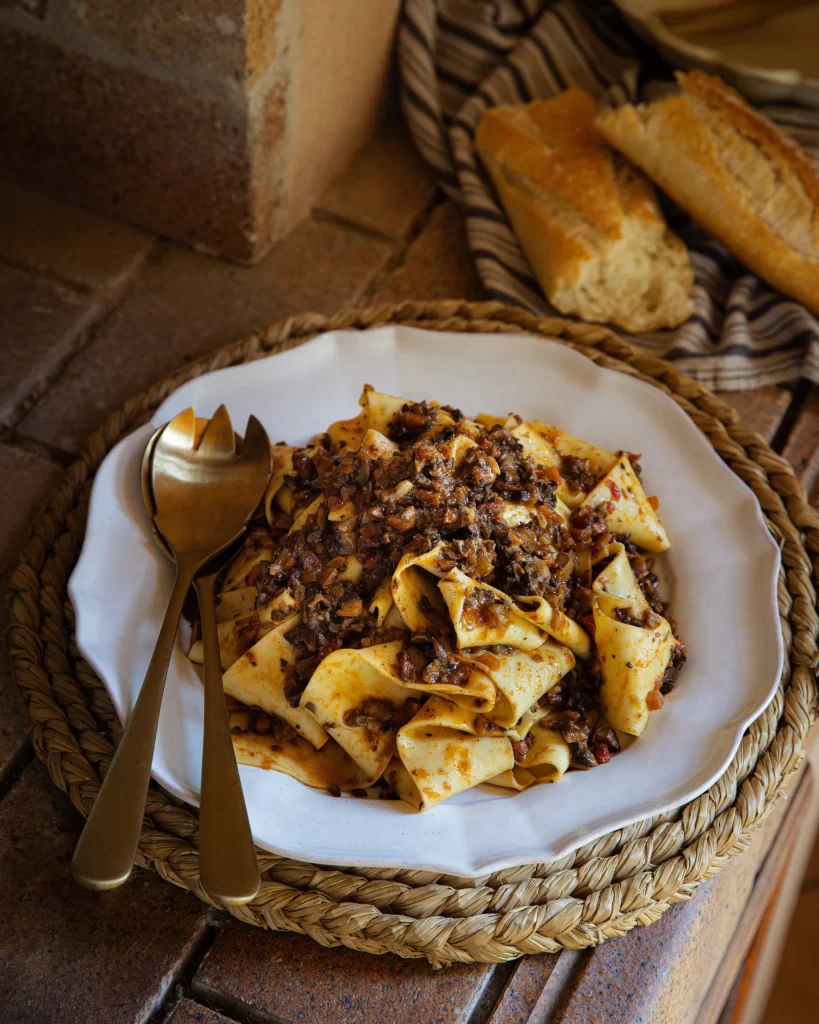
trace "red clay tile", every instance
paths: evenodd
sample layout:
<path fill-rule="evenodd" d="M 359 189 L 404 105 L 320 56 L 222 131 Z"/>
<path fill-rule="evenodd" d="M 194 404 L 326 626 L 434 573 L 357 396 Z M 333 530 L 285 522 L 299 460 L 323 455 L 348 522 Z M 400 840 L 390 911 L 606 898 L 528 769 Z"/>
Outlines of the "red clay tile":
<path fill-rule="evenodd" d="M 32 268 L 84 288 L 114 287 L 136 269 L 155 242 L 153 237 L 127 225 L 117 223 L 61 203 L 8 182 L 0 182 L 0 223 L 4 224 L 0 237 L 0 256 L 16 264 Z"/>
<path fill-rule="evenodd" d="M 22 424 L 21 432 L 68 450 L 76 450 L 88 432 L 99 425 L 104 416 L 158 379 L 179 368 L 182 363 L 231 342 L 277 318 L 310 311 L 329 313 L 356 303 L 367 283 L 388 259 L 391 246 L 334 224 L 305 221 L 260 264 L 242 269 L 177 247 L 169 247 L 163 259 L 148 270 L 140 283 Z"/>
<path fill-rule="evenodd" d="M 486 298 L 485 292 L 474 268 L 467 241 L 463 213 L 453 202 L 447 201 L 435 209 L 426 225 L 410 246 L 401 265 L 379 286 L 372 303 L 391 303 L 411 299 L 438 299 L 459 298 L 477 300 Z"/>
<path fill-rule="evenodd" d="M 23 728 L 23 717 L 20 702 L 11 675 L 8 656 L 4 645 L 0 652 L 0 793 L 10 773 L 19 767 L 27 745 L 27 741 Z"/>
<path fill-rule="evenodd" d="M 754 884 L 755 877 L 781 823 L 787 801 L 780 801 L 760 830 L 753 837 L 751 848 L 731 861 L 719 875 L 701 884 L 692 900 L 675 905 L 649 927 L 637 927 L 621 938 L 611 939 L 592 951 L 571 985 L 569 996 L 551 1024 L 630 1024 L 640 1020 L 654 1024 L 697 1024 L 699 1008 L 713 979 Z"/>
<path fill-rule="evenodd" d="M 30 765 L 0 804 L 0 890 L 3 894 L 3 920 L 0 929 L 0 1019 L 11 1024 L 134 1024 L 145 1021 L 158 1005 L 206 924 L 209 912 L 196 897 L 165 882 L 154 874 L 139 870 L 124 887 L 107 893 L 93 893 L 80 888 L 71 878 L 70 861 L 82 821 L 66 796 L 56 788 L 39 762 Z"/>
<path fill-rule="evenodd" d="M 259 1022 L 275 1021 L 279 1024 L 374 1024 L 459 1024 L 468 1020 L 491 975 L 492 968 L 484 965 L 456 966 L 436 971 L 424 960 L 409 960 L 390 955 L 374 956 L 339 948 L 326 949 L 304 936 L 287 933 L 270 933 L 229 922 L 208 954 L 193 981 L 194 993 L 233 1016 L 254 1012 Z"/>
<path fill-rule="evenodd" d="M 189 999 L 183 999 L 166 1022 L 166 1024 L 231 1024 L 230 1019 L 214 1010 L 203 1006 Z"/>
<path fill-rule="evenodd" d="M 416 150 L 400 117 L 395 113 L 368 144 L 358 153 L 349 166 L 329 187 L 318 203 L 318 209 L 393 239 L 405 237 L 415 221 L 433 199 L 436 189 L 434 176 Z"/>
<path fill-rule="evenodd" d="M 792 395 L 787 389 L 775 386 L 769 386 L 746 392 L 719 393 L 718 397 L 735 408 L 742 419 L 744 425 L 760 433 L 769 444 L 771 442 L 791 401 Z"/>
<path fill-rule="evenodd" d="M 0 445 L 0 477 L 5 495 L 13 499 L 0 502 L 0 573 L 9 567 L 16 558 L 37 514 L 43 505 L 50 491 L 59 481 L 62 471 L 58 466 L 30 452 L 6 445 Z"/>
<path fill-rule="evenodd" d="M 0 423 L 13 423 L 29 397 L 41 393 L 49 379 L 70 354 L 93 312 L 89 300 L 55 284 L 7 266 L 0 266 Z"/>
<path fill-rule="evenodd" d="M 538 1019 L 537 1005 L 540 1000 L 544 989 L 551 979 L 560 959 L 559 954 L 544 954 L 537 956 L 527 956 L 517 962 L 489 1019 L 489 1024 L 533 1024 Z"/>

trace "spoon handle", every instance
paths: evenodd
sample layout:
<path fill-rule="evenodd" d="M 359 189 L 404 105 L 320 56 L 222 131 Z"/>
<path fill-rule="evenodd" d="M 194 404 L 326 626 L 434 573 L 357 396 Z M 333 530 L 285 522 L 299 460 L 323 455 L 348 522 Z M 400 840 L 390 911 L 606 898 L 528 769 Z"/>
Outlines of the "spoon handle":
<path fill-rule="evenodd" d="M 204 890 L 214 899 L 224 904 L 246 903 L 257 895 L 260 885 L 260 875 L 225 706 L 214 591 L 215 574 L 195 579 L 200 609 L 203 645 L 205 706 L 199 830 L 200 878 Z"/>
<path fill-rule="evenodd" d="M 193 570 L 179 567 L 166 612 L 144 680 L 124 733 L 82 832 L 72 860 L 72 872 L 77 882 L 90 889 L 110 889 L 123 884 L 132 870 L 140 837 L 165 679 L 184 602 L 192 581 Z"/>

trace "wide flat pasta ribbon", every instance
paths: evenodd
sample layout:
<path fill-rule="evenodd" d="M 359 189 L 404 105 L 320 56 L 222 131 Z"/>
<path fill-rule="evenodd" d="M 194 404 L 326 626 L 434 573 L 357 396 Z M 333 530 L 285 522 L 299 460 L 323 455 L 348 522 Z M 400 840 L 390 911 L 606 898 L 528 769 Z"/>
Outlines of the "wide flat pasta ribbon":
<path fill-rule="evenodd" d="M 516 611 L 512 600 L 503 592 L 487 584 L 474 580 L 455 567 L 437 585 L 444 600 L 456 634 L 459 649 L 497 645 L 508 645 L 520 650 L 533 650 L 541 646 L 544 638 L 540 629 L 525 617 Z"/>
<path fill-rule="evenodd" d="M 306 523 L 312 516 L 316 515 L 320 508 L 324 505 L 326 500 L 324 495 L 320 494 L 297 513 L 288 532 L 288 536 L 297 532 L 303 528 Z"/>
<path fill-rule="evenodd" d="M 514 650 L 510 653 L 498 654 L 487 650 L 476 654 L 462 652 L 461 657 L 482 669 L 498 689 L 498 698 L 494 707 L 484 713 L 492 722 L 507 728 L 513 727 L 528 709 L 533 705 L 575 665 L 575 658 L 571 651 L 563 645 L 547 639 L 534 651 L 520 651 Z"/>
<path fill-rule="evenodd" d="M 531 733 L 533 741 L 523 758 L 515 760 L 514 766 L 505 773 L 488 780 L 490 784 L 520 791 L 539 783 L 553 783 L 559 781 L 569 768 L 571 757 L 570 749 L 562 734 L 551 727 L 556 715 L 552 712 L 546 712 L 527 726 L 520 729 L 523 734 L 522 738 Z"/>
<path fill-rule="evenodd" d="M 472 711 L 485 712 L 491 711 L 497 700 L 498 692 L 495 685 L 482 669 L 473 664 L 468 679 L 460 684 L 453 684 L 442 681 L 427 683 L 422 680 L 414 681 L 404 681 L 399 674 L 398 660 L 403 648 L 403 640 L 398 640 L 362 649 L 358 653 L 361 659 L 396 684 L 421 693 L 437 693 Z"/>
<path fill-rule="evenodd" d="M 280 508 L 289 514 L 292 508 L 281 508 L 276 499 L 283 487 L 285 477 L 294 473 L 293 454 L 299 449 L 295 446 L 281 445 L 275 445 L 271 447 L 272 471 L 263 500 L 266 519 L 271 526 L 276 516 L 276 509 Z"/>
<path fill-rule="evenodd" d="M 658 615 L 659 623 L 654 629 L 620 621 L 617 616 L 618 608 L 638 619 L 651 610 L 639 586 L 622 545 L 614 545 L 619 551 L 609 565 L 597 575 L 592 586 L 595 597 L 594 611 L 595 637 L 602 676 L 601 698 L 603 715 L 614 728 L 635 736 L 641 735 L 648 721 L 650 711 L 646 700 L 661 682 L 677 644 L 668 621 Z"/>
<path fill-rule="evenodd" d="M 335 422 L 328 428 L 327 433 L 333 444 L 345 447 L 351 451 L 360 447 L 368 430 L 372 429 L 384 435 L 388 434 L 389 428 L 404 406 L 411 403 L 408 399 L 376 391 L 370 387 L 365 387 L 359 400 L 362 410 L 355 418 Z M 454 422 L 453 418 L 445 410 L 438 408 L 437 423 L 441 424 Z M 427 402 L 429 407 L 438 407 L 436 402 Z"/>
<path fill-rule="evenodd" d="M 297 603 L 288 590 L 284 590 L 266 604 L 231 619 L 217 620 L 217 631 L 222 669 L 227 670 L 260 639 L 296 611 Z M 202 664 L 204 660 L 203 642 L 199 639 L 191 647 L 188 656 L 192 662 Z"/>
<path fill-rule="evenodd" d="M 298 616 L 292 616 L 268 633 L 230 667 L 223 675 L 223 685 L 225 693 L 246 705 L 257 707 L 283 720 L 291 726 L 315 747 L 319 748 L 327 742 L 327 734 L 313 715 L 302 707 L 291 707 L 285 692 L 286 669 L 296 662 L 296 652 L 284 635 L 298 623 Z"/>
<path fill-rule="evenodd" d="M 577 656 L 585 659 L 591 656 L 591 640 L 583 628 L 559 609 L 550 604 L 546 599 L 540 596 L 519 596 L 514 599 L 519 610 L 534 624 L 554 639 L 568 647 Z"/>
<path fill-rule="evenodd" d="M 601 476 L 610 470 L 616 460 L 616 456 L 565 433 L 540 421 L 520 422 L 514 417 L 507 422 L 506 427 L 510 434 L 517 439 L 523 448 L 524 454 L 532 458 L 535 463 L 544 467 L 557 469 L 558 476 L 556 494 L 563 504 L 571 509 L 582 503 L 585 493 L 573 487 L 563 476 L 563 456 L 570 456 L 586 459 L 590 462 L 592 470 Z"/>
<path fill-rule="evenodd" d="M 457 568 L 450 571 L 437 585 L 443 596 L 456 633 L 459 648 L 499 645 L 508 645 L 521 650 L 533 650 L 543 643 L 545 633 L 568 647 L 576 655 L 587 659 L 591 652 L 590 638 L 580 626 L 542 597 L 510 597 L 503 592 L 487 584 L 473 580 Z M 499 606 L 505 606 L 507 615 L 499 614 Z M 470 600 L 475 611 L 469 612 Z"/>
<path fill-rule="evenodd" d="M 255 584 L 254 571 L 264 561 L 271 561 L 274 553 L 274 546 L 267 528 L 256 528 L 248 531 L 246 538 L 241 549 L 235 557 L 228 568 L 222 588 L 223 593 Z"/>
<path fill-rule="evenodd" d="M 614 533 L 626 533 L 633 543 L 651 552 L 666 551 L 670 546 L 669 538 L 653 507 L 648 501 L 628 455 L 622 452 L 615 465 L 587 496 L 581 505 L 585 507 L 594 507 L 609 501 L 614 508 L 606 516 L 607 527 Z"/>
<path fill-rule="evenodd" d="M 433 696 L 398 733 L 397 742 L 398 759 L 389 766 L 385 777 L 401 798 L 419 810 L 427 809 L 460 792 L 475 786 L 512 768 L 514 761 L 511 744 L 504 735 L 494 735 L 495 729 L 483 716 L 463 708 L 441 697 Z"/>
<path fill-rule="evenodd" d="M 217 623 L 216 631 L 219 639 L 219 655 L 223 669 L 227 669 L 264 636 L 296 611 L 296 602 L 290 591 L 285 590 L 260 607 Z M 194 664 L 203 665 L 205 658 L 205 652 L 201 639 L 190 645 L 187 655 Z"/>
<path fill-rule="evenodd" d="M 391 589 L 393 601 L 407 629 L 411 632 L 438 633 L 446 622 L 447 616 L 445 603 L 438 589 L 435 577 L 443 577 L 452 566 L 452 560 L 444 556 L 444 544 L 440 543 L 429 551 L 419 555 L 408 553 L 401 558 L 392 576 Z"/>
<path fill-rule="evenodd" d="M 256 605 L 256 599 L 259 593 L 258 587 L 252 586 L 246 586 L 227 592 L 222 592 L 218 595 L 216 605 L 216 614 L 217 622 L 223 622 L 252 612 Z"/>
<path fill-rule="evenodd" d="M 551 446 L 561 458 L 571 457 L 587 461 L 592 472 L 599 477 L 604 476 L 613 467 L 617 458 L 616 454 L 602 449 L 540 420 L 531 420 L 530 424 Z M 582 492 L 575 492 L 575 497 L 582 501 Z"/>
<path fill-rule="evenodd" d="M 228 717 L 237 764 L 279 771 L 310 787 L 324 790 L 334 785 L 343 790 L 364 789 L 367 784 L 366 773 L 330 738 L 319 750 L 276 718 L 271 718 L 269 731 L 262 733 L 251 730 L 251 714 L 247 711 L 231 711 Z"/>
<path fill-rule="evenodd" d="M 394 681 L 364 658 L 365 650 L 341 649 L 326 656 L 315 670 L 302 694 L 300 708 L 306 714 L 311 714 L 363 770 L 369 785 L 380 777 L 395 752 L 395 730 L 386 726 L 391 718 L 397 718 L 413 692 Z"/>

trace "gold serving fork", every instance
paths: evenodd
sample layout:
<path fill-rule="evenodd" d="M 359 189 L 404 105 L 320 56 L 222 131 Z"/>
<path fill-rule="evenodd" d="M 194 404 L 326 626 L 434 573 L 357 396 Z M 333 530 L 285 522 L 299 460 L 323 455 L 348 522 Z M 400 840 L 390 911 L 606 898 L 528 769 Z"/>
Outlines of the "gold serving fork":
<path fill-rule="evenodd" d="M 258 892 L 259 875 L 225 711 L 215 613 L 214 580 L 226 557 L 224 553 L 240 538 L 263 493 L 270 473 L 270 447 L 266 432 L 255 417 L 250 417 L 244 442 L 239 446 L 226 410 L 223 405 L 200 432 L 193 409 L 186 410 L 152 436 L 143 459 L 143 493 L 157 540 L 176 565 L 176 579 L 151 661 L 128 724 L 79 841 L 71 867 L 77 881 L 92 889 L 105 889 L 121 885 L 130 873 L 138 847 L 165 678 L 184 601 L 192 583 L 196 587 L 202 616 L 205 657 L 205 723 L 200 822 L 200 872 L 203 888 L 221 902 L 245 902 Z"/>

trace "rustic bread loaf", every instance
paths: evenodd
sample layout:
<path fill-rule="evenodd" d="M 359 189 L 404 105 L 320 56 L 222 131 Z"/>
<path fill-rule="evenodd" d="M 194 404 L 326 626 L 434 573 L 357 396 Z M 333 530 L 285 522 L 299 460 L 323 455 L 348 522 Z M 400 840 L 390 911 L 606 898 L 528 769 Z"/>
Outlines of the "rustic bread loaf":
<path fill-rule="evenodd" d="M 647 331 L 680 325 L 693 312 L 689 294 L 693 278 L 685 245 L 668 229 L 650 183 L 607 145 L 593 124 L 598 110 L 592 98 L 580 89 L 570 89 L 555 100 L 492 108 L 485 113 L 476 131 L 475 146 L 496 188 L 521 245 L 549 301 L 562 313 L 576 315 L 585 320 L 611 322 L 630 331 Z"/>
<path fill-rule="evenodd" d="M 608 141 L 648 174 L 672 199 L 713 234 L 751 270 L 819 315 L 819 167 L 809 154 L 718 79 L 698 71 L 677 75 L 682 93 L 652 104 L 635 107 L 630 105 L 599 115 L 596 123 Z"/>

